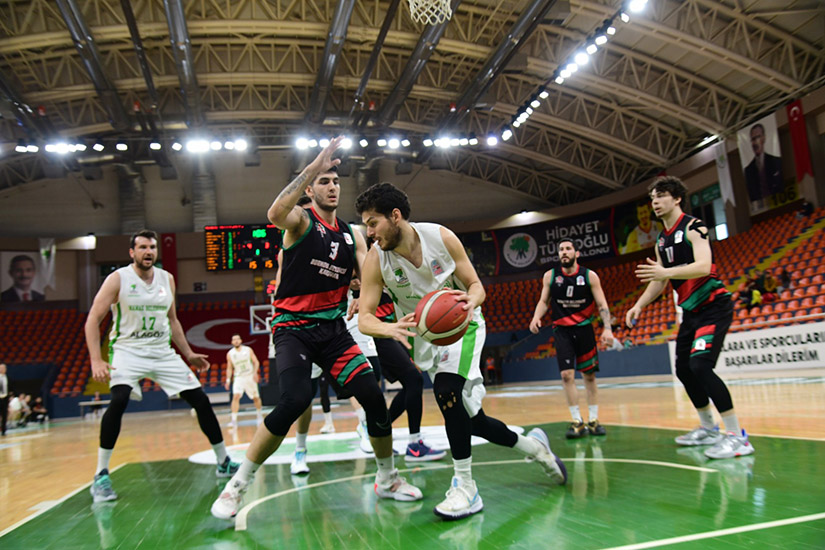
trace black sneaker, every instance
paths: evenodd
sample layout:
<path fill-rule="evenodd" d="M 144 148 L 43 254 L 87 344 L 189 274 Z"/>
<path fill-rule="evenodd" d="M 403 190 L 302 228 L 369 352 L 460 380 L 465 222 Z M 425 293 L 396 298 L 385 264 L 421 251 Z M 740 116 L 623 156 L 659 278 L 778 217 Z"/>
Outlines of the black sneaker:
<path fill-rule="evenodd" d="M 598 419 L 596 419 L 587 423 L 587 429 L 590 435 L 597 436 L 602 436 L 606 435 L 606 431 L 604 427 L 599 423 Z"/>
<path fill-rule="evenodd" d="M 587 427 L 583 421 L 577 421 L 572 423 L 565 434 L 567 439 L 578 439 L 586 436 L 588 433 Z"/>

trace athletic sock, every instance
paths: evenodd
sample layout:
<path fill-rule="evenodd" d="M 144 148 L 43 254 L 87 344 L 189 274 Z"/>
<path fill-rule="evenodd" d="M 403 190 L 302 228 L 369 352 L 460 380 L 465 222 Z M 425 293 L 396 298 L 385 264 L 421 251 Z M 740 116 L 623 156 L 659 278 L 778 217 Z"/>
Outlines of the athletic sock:
<path fill-rule="evenodd" d="M 325 412 L 324 414 L 325 424 L 329 425 L 333 425 L 332 413 L 330 412 Z"/>
<path fill-rule="evenodd" d="M 715 425 L 712 410 L 710 406 L 703 409 L 697 409 L 697 413 L 699 417 L 700 421 L 702 427 L 708 430 L 713 429 Z"/>
<path fill-rule="evenodd" d="M 582 422 L 582 418 L 580 410 L 578 405 L 574 405 L 569 407 L 570 413 L 572 418 L 574 422 Z"/>
<path fill-rule="evenodd" d="M 470 485 L 472 482 L 472 456 L 464 459 L 453 459 L 454 465 L 454 474 L 462 485 Z"/>
<path fill-rule="evenodd" d="M 98 448 L 98 461 L 97 466 L 96 475 L 100 473 L 103 470 L 109 470 L 109 465 L 110 459 L 114 449 L 110 449 Z"/>
<path fill-rule="evenodd" d="M 517 437 L 517 441 L 514 447 L 517 450 L 528 456 L 533 456 L 537 454 L 540 446 L 538 442 L 534 438 L 530 437 L 526 437 L 519 434 Z"/>
<path fill-rule="evenodd" d="M 235 412 L 231 413 L 231 421 L 233 424 L 233 425 L 237 426 L 238 420 L 238 413 L 233 413 Z"/>
<path fill-rule="evenodd" d="M 360 423 L 362 424 L 366 423 L 366 416 L 365 412 L 363 408 L 354 409 Z"/>
<path fill-rule="evenodd" d="M 725 430 L 738 436 L 742 434 L 741 428 L 737 416 L 733 411 L 729 411 L 722 415 L 722 419 L 724 424 Z"/>
<path fill-rule="evenodd" d="M 597 420 L 598 416 L 598 405 L 589 405 L 588 410 L 589 418 L 589 422 L 592 422 Z"/>
<path fill-rule="evenodd" d="M 386 481 L 390 478 L 393 473 L 394 469 L 394 459 L 393 455 L 388 456 L 390 457 L 380 458 L 376 457 L 375 460 L 377 465 L 378 471 L 377 476 L 377 480 L 382 482 Z"/>
<path fill-rule="evenodd" d="M 421 434 L 422 433 L 418 432 L 413 434 L 411 433 L 409 436 L 408 442 L 411 444 L 414 443 L 418 443 L 421 439 Z"/>
<path fill-rule="evenodd" d="M 226 449 L 225 443 L 222 441 L 219 443 L 211 445 L 215 453 L 218 465 L 222 465 L 227 457 L 228 455 Z"/>
<path fill-rule="evenodd" d="M 244 456 L 241 462 L 239 469 L 233 477 L 233 479 L 238 479 L 244 482 L 248 482 L 255 474 L 261 465 L 253 462 Z"/>
<path fill-rule="evenodd" d="M 295 446 L 296 451 L 299 450 L 306 450 L 306 445 L 307 433 L 296 433 Z"/>

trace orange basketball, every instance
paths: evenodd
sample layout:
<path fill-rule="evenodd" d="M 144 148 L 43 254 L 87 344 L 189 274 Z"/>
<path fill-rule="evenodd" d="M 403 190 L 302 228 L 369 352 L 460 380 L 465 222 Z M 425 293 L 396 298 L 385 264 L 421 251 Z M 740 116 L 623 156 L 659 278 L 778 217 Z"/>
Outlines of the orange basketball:
<path fill-rule="evenodd" d="M 425 340 L 439 346 L 449 345 L 459 340 L 466 332 L 472 317 L 472 311 L 467 311 L 463 309 L 465 302 L 461 301 L 449 290 L 441 289 L 429 293 L 422 298 L 416 307 L 414 320 L 418 334 Z"/>

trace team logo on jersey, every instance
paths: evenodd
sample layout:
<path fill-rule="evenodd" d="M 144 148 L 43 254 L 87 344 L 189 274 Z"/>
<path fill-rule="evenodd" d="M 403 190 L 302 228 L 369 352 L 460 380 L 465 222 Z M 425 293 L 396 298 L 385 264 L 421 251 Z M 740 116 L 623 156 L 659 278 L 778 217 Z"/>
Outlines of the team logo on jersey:
<path fill-rule="evenodd" d="M 585 284 L 585 280 L 583 276 L 582 275 L 578 275 L 576 279 L 576 285 L 579 286 L 584 286 Z"/>
<path fill-rule="evenodd" d="M 707 349 L 707 344 L 705 340 L 701 338 L 700 338 L 696 340 L 695 341 L 693 346 L 695 350 L 703 351 Z"/>
<path fill-rule="evenodd" d="M 564 281 L 564 278 L 561 276 L 556 276 L 555 281 L 556 284 L 558 285 L 562 285 Z"/>
<path fill-rule="evenodd" d="M 161 286 L 161 287 L 158 288 L 158 294 L 160 297 L 164 297 L 166 296 L 166 292 L 165 288 Z"/>
<path fill-rule="evenodd" d="M 523 268 L 532 264 L 536 259 L 538 252 L 538 246 L 534 238 L 530 235 L 526 233 L 515 233 L 506 240 L 503 246 L 503 255 L 506 261 L 515 268 Z"/>
<path fill-rule="evenodd" d="M 440 357 L 440 361 L 438 362 L 442 363 L 448 361 L 449 357 L 449 349 L 444 349 Z"/>
<path fill-rule="evenodd" d="M 410 284 L 409 280 L 401 268 L 397 268 L 393 273 L 396 280 L 397 286 L 406 286 Z"/>
<path fill-rule="evenodd" d="M 679 230 L 675 233 L 674 238 L 674 242 L 677 244 L 682 242 L 683 240 L 684 234 L 682 230 Z"/>
<path fill-rule="evenodd" d="M 326 234 L 326 230 L 323 225 L 319 222 L 316 222 L 316 228 L 319 233 L 323 236 L 327 235 Z"/>
<path fill-rule="evenodd" d="M 351 245 L 353 244 L 353 240 L 351 235 L 349 233 L 345 232 L 344 232 L 343 236 L 346 243 L 346 244 Z"/>
<path fill-rule="evenodd" d="M 665 245 L 665 239 L 662 237 L 661 236 L 658 240 L 658 247 L 663 248 Z"/>
<path fill-rule="evenodd" d="M 441 265 L 438 261 L 434 259 L 431 263 L 431 268 L 433 275 L 437 276 L 443 273 L 443 269 Z"/>
<path fill-rule="evenodd" d="M 130 284 L 129 295 L 135 295 L 139 294 L 139 293 L 136 287 L 136 284 Z"/>

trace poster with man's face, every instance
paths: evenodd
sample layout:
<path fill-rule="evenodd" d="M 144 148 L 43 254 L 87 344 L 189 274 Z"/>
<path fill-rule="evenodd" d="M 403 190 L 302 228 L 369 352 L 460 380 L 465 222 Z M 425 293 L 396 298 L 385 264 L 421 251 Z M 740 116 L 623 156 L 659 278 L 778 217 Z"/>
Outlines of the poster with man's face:
<path fill-rule="evenodd" d="M 614 221 L 614 234 L 616 241 L 616 247 L 619 254 L 625 254 L 653 247 L 662 228 L 661 223 L 654 216 L 649 198 L 646 197 L 635 202 L 628 203 L 615 207 L 613 215 Z"/>
<path fill-rule="evenodd" d="M 786 185 L 783 176 L 781 155 L 775 115 L 772 114 L 738 131 L 738 147 L 742 163 L 751 210 L 751 214 L 762 212 L 792 201 L 797 198 L 794 184 L 790 190 Z"/>
<path fill-rule="evenodd" d="M 36 302 L 45 300 L 43 285 L 39 276 L 40 266 L 39 256 L 37 252 L 12 252 L 2 251 L 0 255 L 0 267 L 2 271 L 0 275 L 0 303 Z"/>

